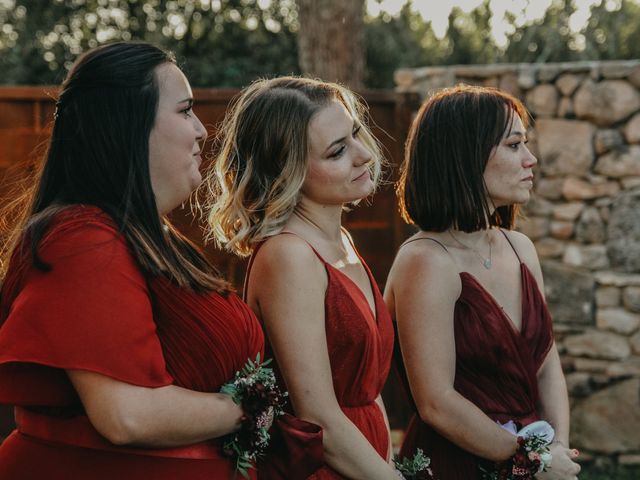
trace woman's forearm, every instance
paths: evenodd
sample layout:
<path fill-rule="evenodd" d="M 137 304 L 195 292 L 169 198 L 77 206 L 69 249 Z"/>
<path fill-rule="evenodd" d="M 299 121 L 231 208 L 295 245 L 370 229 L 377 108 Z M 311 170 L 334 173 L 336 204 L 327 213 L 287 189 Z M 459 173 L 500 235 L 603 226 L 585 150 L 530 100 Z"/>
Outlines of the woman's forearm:
<path fill-rule="evenodd" d="M 323 442 L 325 458 L 325 462 L 340 473 L 350 479 L 377 480 L 397 480 L 397 475 L 389 463 L 373 447 L 362 433 L 343 413 L 340 412 L 325 421 L 311 420 L 320 423 L 323 429 Z"/>
<path fill-rule="evenodd" d="M 419 414 L 422 420 L 459 447 L 480 457 L 495 461 L 504 461 L 515 453 L 517 446 L 516 436 L 505 430 L 492 420 L 474 404 L 452 389 L 447 392 L 442 393 L 428 405 L 418 405 Z"/>
<path fill-rule="evenodd" d="M 388 418 L 382 397 L 379 394 L 375 401 L 380 409 L 384 419 L 388 434 L 388 438 L 387 459 L 386 457 L 387 462 L 391 462 L 393 455 L 393 449 L 392 440 L 389 421 Z"/>
<path fill-rule="evenodd" d="M 541 418 L 549 422 L 555 428 L 555 440 L 561 442 L 565 447 L 569 447 L 569 425 L 570 421 L 569 404 L 566 383 L 557 351 L 554 345 L 538 375 L 538 384 L 540 395 L 540 410 Z"/>
<path fill-rule="evenodd" d="M 187 445 L 222 436 L 238 429 L 243 414 L 242 410 L 229 396 L 217 393 L 207 393 L 194 391 L 172 385 L 156 388 L 147 388 L 124 383 L 96 373 L 76 370 L 67 372 L 80 396 L 90 421 L 96 430 L 111 442 L 120 445 L 136 445 L 162 448 Z"/>

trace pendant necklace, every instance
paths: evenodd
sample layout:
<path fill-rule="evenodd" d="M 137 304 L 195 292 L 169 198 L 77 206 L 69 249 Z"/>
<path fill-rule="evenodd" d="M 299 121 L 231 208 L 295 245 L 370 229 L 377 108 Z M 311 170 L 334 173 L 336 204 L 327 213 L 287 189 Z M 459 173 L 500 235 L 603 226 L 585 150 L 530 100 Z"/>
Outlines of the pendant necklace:
<path fill-rule="evenodd" d="M 492 244 L 491 240 L 488 236 L 488 231 L 487 235 L 489 246 L 489 256 L 485 257 L 476 249 L 461 242 L 458 238 L 454 236 L 453 232 L 449 228 L 448 232 L 454 241 L 464 248 L 470 250 L 478 256 L 481 259 L 483 267 L 488 270 L 492 268 Z"/>

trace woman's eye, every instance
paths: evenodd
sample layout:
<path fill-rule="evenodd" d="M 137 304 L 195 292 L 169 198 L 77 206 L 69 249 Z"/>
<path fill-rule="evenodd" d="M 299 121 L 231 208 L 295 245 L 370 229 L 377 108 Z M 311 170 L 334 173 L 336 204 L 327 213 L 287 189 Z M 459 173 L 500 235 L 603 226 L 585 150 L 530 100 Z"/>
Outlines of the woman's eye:
<path fill-rule="evenodd" d="M 508 148 L 510 148 L 514 150 L 516 150 L 518 149 L 520 145 L 525 144 L 525 145 L 529 142 L 526 139 L 524 140 L 509 144 L 507 144 Z"/>
<path fill-rule="evenodd" d="M 360 125 L 356 127 L 355 127 L 353 131 L 352 132 L 352 137 L 357 137 L 361 130 L 361 126 Z"/>
<path fill-rule="evenodd" d="M 338 158 L 342 156 L 345 151 L 346 147 L 347 146 L 342 145 L 341 147 L 330 155 L 330 158 Z"/>
<path fill-rule="evenodd" d="M 189 107 L 181 111 L 185 116 L 186 117 L 191 117 L 192 113 L 192 106 L 189 106 Z"/>

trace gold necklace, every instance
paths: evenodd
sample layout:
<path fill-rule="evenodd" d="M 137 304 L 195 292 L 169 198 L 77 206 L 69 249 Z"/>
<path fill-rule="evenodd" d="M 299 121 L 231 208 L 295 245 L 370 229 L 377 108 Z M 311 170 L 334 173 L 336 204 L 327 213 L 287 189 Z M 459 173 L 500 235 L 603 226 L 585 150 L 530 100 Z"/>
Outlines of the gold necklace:
<path fill-rule="evenodd" d="M 487 231 L 487 235 L 489 246 L 489 257 L 484 257 L 479 251 L 472 247 L 465 244 L 453 235 L 453 233 L 449 228 L 448 232 L 454 241 L 458 243 L 461 246 L 475 253 L 481 260 L 484 268 L 488 270 L 492 268 L 492 243 Z"/>

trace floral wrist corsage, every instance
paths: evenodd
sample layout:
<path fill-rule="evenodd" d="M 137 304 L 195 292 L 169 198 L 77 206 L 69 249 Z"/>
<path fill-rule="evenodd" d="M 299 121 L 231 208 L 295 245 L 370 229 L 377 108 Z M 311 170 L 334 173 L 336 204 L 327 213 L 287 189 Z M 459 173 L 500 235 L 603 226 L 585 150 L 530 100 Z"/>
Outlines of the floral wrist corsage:
<path fill-rule="evenodd" d="M 482 480 L 533 480 L 536 474 L 547 470 L 551 463 L 552 456 L 548 450 L 555 433 L 552 427 L 546 421 L 537 421 L 516 432 L 515 424 L 511 421 L 501 426 L 517 436 L 518 447 L 514 456 L 503 462 L 496 463 L 494 469 L 488 470 L 480 467 Z"/>
<path fill-rule="evenodd" d="M 415 454 L 412 458 L 405 458 L 401 460 L 397 455 L 393 461 L 399 477 L 408 480 L 432 480 L 434 479 L 432 471 L 430 467 L 430 458 L 425 455 L 422 450 L 418 448 Z"/>
<path fill-rule="evenodd" d="M 271 359 L 261 363 L 259 353 L 254 361 L 249 360 L 242 370 L 237 372 L 234 379 L 222 386 L 221 392 L 230 396 L 236 404 L 240 405 L 244 412 L 241 428 L 223 439 L 223 455 L 235 458 L 237 471 L 247 479 L 249 468 L 254 468 L 256 460 L 264 454 L 270 438 L 268 430 L 273 420 L 283 413 L 283 409 L 287 392 L 282 393 L 276 383 L 275 376 L 272 369 L 266 367 Z"/>

